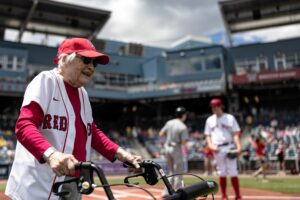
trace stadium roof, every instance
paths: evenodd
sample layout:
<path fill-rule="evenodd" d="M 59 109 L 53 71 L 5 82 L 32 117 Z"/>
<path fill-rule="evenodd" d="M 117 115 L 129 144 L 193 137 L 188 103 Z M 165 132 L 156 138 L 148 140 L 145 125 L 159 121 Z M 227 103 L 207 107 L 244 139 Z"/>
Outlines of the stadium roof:
<path fill-rule="evenodd" d="M 95 38 L 110 17 L 110 11 L 107 11 L 99 9 L 68 4 L 65 3 L 47 0 L 0 0 L 0 31 L 3 37 L 4 30 L 7 28 L 15 29 L 19 30 L 17 41 L 21 41 L 24 31 L 37 32 L 47 34 L 60 35 L 68 37 L 85 37 L 91 39 Z"/>
<path fill-rule="evenodd" d="M 265 28 L 300 23 L 300 0 L 228 0 L 219 2 L 219 6 L 223 19 L 229 40 L 232 46 L 232 41 L 231 34 L 234 33 L 252 30 Z"/>
<path fill-rule="evenodd" d="M 187 49 L 202 46 L 212 45 L 212 40 L 210 38 L 203 36 L 189 35 L 187 35 L 182 38 L 172 43 L 171 46 L 172 50 L 179 49 Z"/>

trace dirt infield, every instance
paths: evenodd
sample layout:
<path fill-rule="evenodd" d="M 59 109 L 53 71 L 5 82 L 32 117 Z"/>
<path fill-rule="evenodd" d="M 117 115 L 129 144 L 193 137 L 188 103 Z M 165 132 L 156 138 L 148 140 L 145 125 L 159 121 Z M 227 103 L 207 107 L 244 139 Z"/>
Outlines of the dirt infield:
<path fill-rule="evenodd" d="M 0 194 L 0 199 L 3 200 L 9 200 L 9 198 L 5 196 L 3 192 L 1 193 Z"/>
<path fill-rule="evenodd" d="M 243 199 L 248 200 L 300 200 L 300 196 L 296 196 L 278 193 L 254 189 L 241 189 L 242 195 L 243 195 Z M 146 193 L 141 190 L 134 188 L 129 188 L 125 190 L 124 191 L 124 187 L 115 187 L 113 190 L 114 196 L 119 200 L 144 200 L 149 199 L 149 200 L 153 199 Z M 99 188 L 95 190 L 92 194 L 83 197 L 83 200 L 106 200 L 107 198 L 103 190 Z M 146 186 L 149 191 L 154 195 L 157 200 L 161 199 L 162 187 L 152 187 Z M 229 187 L 229 199 L 232 200 L 234 199 L 233 191 Z M 0 200 L 8 200 L 10 199 L 3 194 L 5 193 L 0 193 Z M 220 193 L 214 196 L 216 200 L 221 199 Z M 210 200 L 213 198 L 210 196 L 206 199 Z"/>

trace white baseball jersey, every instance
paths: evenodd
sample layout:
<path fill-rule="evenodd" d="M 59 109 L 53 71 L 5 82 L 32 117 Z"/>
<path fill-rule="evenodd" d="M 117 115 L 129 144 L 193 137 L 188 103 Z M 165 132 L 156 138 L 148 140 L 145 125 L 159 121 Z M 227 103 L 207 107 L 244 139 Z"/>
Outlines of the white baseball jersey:
<path fill-rule="evenodd" d="M 68 97 L 64 83 L 61 76 L 57 72 L 57 68 L 50 71 L 45 71 L 41 73 L 33 79 L 26 89 L 22 106 L 27 106 L 32 100 L 38 103 L 43 111 L 47 124 L 44 123 L 38 128 L 40 132 L 51 145 L 55 147 L 58 151 L 63 152 L 68 154 L 72 154 L 74 146 L 76 132 L 75 127 L 75 114 L 71 103 Z M 17 142 L 15 157 L 18 157 L 14 161 L 6 188 L 5 194 L 14 200 L 46 200 L 48 199 L 55 200 L 59 198 L 51 193 L 52 186 L 54 182 L 63 181 L 65 177 L 56 177 L 47 163 L 41 164 L 21 143 Z M 79 92 L 81 107 L 81 118 L 87 130 L 90 129 L 93 121 L 91 107 L 87 93 L 83 87 L 78 88 Z M 90 161 L 91 135 L 87 133 L 86 152 L 86 160 Z"/>
<path fill-rule="evenodd" d="M 234 116 L 230 114 L 227 113 L 223 113 L 221 117 L 218 118 L 215 114 L 211 115 L 206 121 L 204 133 L 205 135 L 209 135 L 211 136 L 212 144 L 216 145 L 220 145 L 226 143 L 232 143 L 233 141 L 233 133 L 235 132 L 239 132 L 240 128 Z"/>
<path fill-rule="evenodd" d="M 207 135 L 211 136 L 212 144 L 217 146 L 223 144 L 224 146 L 220 146 L 218 151 L 215 156 L 216 166 L 218 176 L 224 177 L 228 176 L 233 177 L 237 176 L 238 172 L 237 167 L 237 159 L 230 159 L 226 157 L 227 152 L 230 148 L 234 147 L 233 142 L 233 133 L 240 131 L 240 128 L 234 116 L 230 114 L 224 113 L 218 118 L 215 114 L 211 115 L 206 121 L 204 133 Z M 228 145 L 224 145 L 227 143 Z"/>

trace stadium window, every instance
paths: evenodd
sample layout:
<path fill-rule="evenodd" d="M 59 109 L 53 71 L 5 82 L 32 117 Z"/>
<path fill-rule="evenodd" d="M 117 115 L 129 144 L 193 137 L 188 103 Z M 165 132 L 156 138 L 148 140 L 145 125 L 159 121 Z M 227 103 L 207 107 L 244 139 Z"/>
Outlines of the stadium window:
<path fill-rule="evenodd" d="M 119 82 L 121 85 L 125 85 L 125 83 L 126 77 L 125 79 L 126 75 L 124 74 L 119 74 L 118 77 Z"/>
<path fill-rule="evenodd" d="M 129 85 L 134 85 L 136 81 L 135 80 L 135 76 L 133 75 L 127 75 L 126 78 L 126 84 Z"/>
<path fill-rule="evenodd" d="M 208 70 L 217 70 L 221 69 L 221 55 L 213 55 L 205 57 L 205 69 Z"/>
<path fill-rule="evenodd" d="M 139 44 L 131 43 L 126 43 L 125 45 L 120 47 L 119 51 L 119 55 L 123 55 L 136 56 L 143 56 L 144 50 L 144 49 L 143 45 Z"/>
<path fill-rule="evenodd" d="M 295 54 L 296 60 L 295 67 L 300 67 L 300 52 L 296 52 Z"/>
<path fill-rule="evenodd" d="M 12 70 L 16 71 L 17 70 L 17 66 L 18 60 L 17 56 L 13 56 L 12 59 Z"/>
<path fill-rule="evenodd" d="M 235 60 L 234 64 L 236 73 L 237 74 L 239 75 L 244 74 L 247 72 L 246 68 L 247 64 L 246 66 L 246 60 Z"/>
<path fill-rule="evenodd" d="M 267 58 L 264 56 L 260 56 L 258 59 L 258 63 L 259 71 L 267 70 L 268 69 L 268 65 Z"/>
<path fill-rule="evenodd" d="M 143 56 L 143 45 L 139 44 L 130 43 L 128 44 L 129 46 L 129 55 L 138 56 Z"/>
<path fill-rule="evenodd" d="M 235 65 L 235 69 L 237 74 L 242 74 L 247 73 L 258 72 L 260 69 L 260 64 L 266 66 L 267 69 L 267 63 L 266 59 L 263 63 L 263 59 L 256 59 L 257 58 L 250 59 L 244 58 L 246 59 L 239 59 L 235 60 L 234 65 Z"/>
<path fill-rule="evenodd" d="M 93 78 L 95 84 L 104 85 L 106 84 L 106 82 L 105 78 L 103 74 L 98 72 L 95 72 L 94 76 L 93 77 Z"/>
<path fill-rule="evenodd" d="M 167 75 L 170 76 L 186 75 L 198 73 L 202 71 L 203 69 L 203 59 L 204 58 L 196 56 L 198 57 L 193 57 L 181 59 L 168 59 L 166 67 Z"/>
<path fill-rule="evenodd" d="M 125 47 L 123 46 L 122 45 L 119 49 L 118 54 L 121 56 L 125 54 Z"/>
<path fill-rule="evenodd" d="M 7 55 L 2 55 L 0 58 L 0 62 L 2 65 L 2 69 L 6 69 L 7 67 Z"/>
<path fill-rule="evenodd" d="M 203 64 L 204 60 L 202 58 L 196 57 L 194 57 L 190 59 L 190 64 L 191 62 L 192 68 L 193 68 L 195 72 L 199 72 L 203 70 L 204 62 Z"/>
<path fill-rule="evenodd" d="M 278 53 L 278 54 L 274 56 L 274 62 L 275 70 L 279 70 L 286 69 L 286 64 L 285 55 L 281 53 Z"/>
<path fill-rule="evenodd" d="M 0 58 L 1 69 L 4 69 L 5 68 L 4 57 L 5 56 L 1 55 Z"/>
<path fill-rule="evenodd" d="M 13 66 L 11 62 L 8 62 L 7 66 L 6 64 L 6 69 L 8 70 L 12 70 L 13 68 Z"/>
<path fill-rule="evenodd" d="M 6 67 L 7 70 L 13 70 L 13 58 L 14 57 L 10 56 L 5 57 L 7 58 L 7 62 Z"/>
<path fill-rule="evenodd" d="M 27 59 L 25 58 L 24 57 L 20 63 L 20 65 L 23 67 L 20 69 L 25 70 L 26 66 Z"/>
<path fill-rule="evenodd" d="M 117 83 L 117 78 L 115 74 L 110 74 L 109 76 L 109 80 L 108 78 L 110 85 L 116 85 Z"/>
<path fill-rule="evenodd" d="M 4 55 L 2 58 L 4 69 L 8 69 L 7 68 L 9 57 L 7 55 Z"/>
<path fill-rule="evenodd" d="M 95 83 L 109 86 L 123 86 L 136 85 L 145 82 L 143 78 L 137 75 L 133 75 L 117 73 L 102 73 L 102 77 L 96 78 L 95 79 Z"/>
<path fill-rule="evenodd" d="M 248 72 L 255 72 L 259 71 L 258 68 L 256 60 L 248 60 L 247 66 Z"/>
<path fill-rule="evenodd" d="M 19 57 L 15 56 L 3 55 L 1 57 L 0 55 L 0 60 L 1 68 L 4 69 L 8 70 L 19 71 L 24 69 L 26 64 L 26 59 L 24 58 Z"/>
<path fill-rule="evenodd" d="M 298 57 L 297 53 L 293 53 L 291 54 L 287 54 L 286 57 L 286 69 L 291 69 L 298 65 Z"/>

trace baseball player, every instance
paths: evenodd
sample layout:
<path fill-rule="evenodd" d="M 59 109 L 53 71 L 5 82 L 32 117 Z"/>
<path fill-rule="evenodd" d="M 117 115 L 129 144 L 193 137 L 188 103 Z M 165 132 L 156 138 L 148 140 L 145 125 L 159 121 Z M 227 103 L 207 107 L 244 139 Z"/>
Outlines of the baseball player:
<path fill-rule="evenodd" d="M 53 62 L 58 63 L 58 67 L 50 71 L 44 71 L 37 75 L 30 83 L 25 91 L 24 98 L 18 119 L 16 125 L 16 130 L 17 144 L 15 158 L 7 184 L 5 194 L 14 200 L 55 200 L 60 199 L 77 200 L 81 200 L 81 195 L 77 193 L 77 188 L 75 183 L 66 185 L 62 187 L 60 192 L 70 192 L 65 198 L 60 198 L 52 194 L 52 187 L 55 182 L 62 181 L 78 175 L 75 171 L 74 166 L 78 161 L 90 161 L 91 147 L 112 162 L 117 159 L 131 163 L 137 168 L 141 157 L 132 155 L 114 143 L 100 130 L 97 127 L 93 120 L 91 107 L 88 95 L 83 86 L 87 84 L 91 79 L 97 64 L 106 64 L 110 61 L 107 55 L 97 52 L 91 42 L 83 38 L 73 38 L 64 40 L 58 49 L 57 57 Z"/>
<path fill-rule="evenodd" d="M 164 149 L 167 161 L 167 164 L 171 174 L 182 173 L 184 172 L 184 160 L 182 152 L 183 147 L 186 143 L 188 139 L 188 131 L 187 127 L 184 123 L 187 118 L 187 110 L 183 107 L 178 107 L 175 112 L 176 118 L 169 120 L 160 131 L 159 134 L 160 137 L 165 137 Z M 183 187 L 183 181 L 182 176 L 175 176 L 170 178 L 170 182 L 175 190 L 175 191 L 179 188 Z M 167 194 L 165 189 L 165 192 L 162 194 Z"/>
<path fill-rule="evenodd" d="M 232 185 L 236 195 L 236 200 L 241 200 L 239 185 L 237 166 L 237 158 L 228 157 L 228 153 L 231 149 L 235 148 L 235 153 L 237 154 L 241 151 L 241 147 L 239 138 L 240 128 L 234 116 L 230 114 L 223 112 L 223 103 L 221 99 L 215 98 L 210 101 L 210 106 L 214 114 L 207 118 L 204 131 L 209 148 L 215 152 L 215 157 L 217 173 L 219 177 L 219 184 L 221 189 L 222 195 L 222 200 L 228 200 L 226 189 L 226 177 L 230 175 L 231 179 Z"/>

